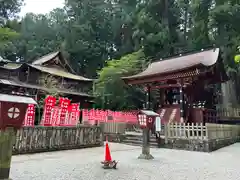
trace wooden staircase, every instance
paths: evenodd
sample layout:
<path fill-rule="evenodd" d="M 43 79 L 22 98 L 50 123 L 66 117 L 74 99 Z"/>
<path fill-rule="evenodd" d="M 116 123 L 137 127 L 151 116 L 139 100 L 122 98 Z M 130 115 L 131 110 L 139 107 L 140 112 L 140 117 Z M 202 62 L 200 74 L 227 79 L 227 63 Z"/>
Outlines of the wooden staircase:
<path fill-rule="evenodd" d="M 142 135 L 140 134 L 126 134 L 122 142 L 121 143 L 134 146 L 142 146 L 143 139 L 142 141 Z M 155 136 L 151 136 L 150 139 L 150 147 L 157 148 L 158 146 L 157 140 L 156 140 Z"/>

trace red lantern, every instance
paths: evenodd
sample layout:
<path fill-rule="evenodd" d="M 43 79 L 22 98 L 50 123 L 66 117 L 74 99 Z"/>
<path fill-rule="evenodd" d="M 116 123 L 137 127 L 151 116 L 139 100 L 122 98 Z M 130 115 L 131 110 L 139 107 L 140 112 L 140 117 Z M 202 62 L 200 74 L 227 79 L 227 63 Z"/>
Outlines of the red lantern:
<path fill-rule="evenodd" d="M 141 110 L 138 115 L 138 121 L 141 128 L 150 128 L 150 130 L 153 126 L 155 122 L 156 117 L 160 117 L 160 115 L 150 110 Z"/>

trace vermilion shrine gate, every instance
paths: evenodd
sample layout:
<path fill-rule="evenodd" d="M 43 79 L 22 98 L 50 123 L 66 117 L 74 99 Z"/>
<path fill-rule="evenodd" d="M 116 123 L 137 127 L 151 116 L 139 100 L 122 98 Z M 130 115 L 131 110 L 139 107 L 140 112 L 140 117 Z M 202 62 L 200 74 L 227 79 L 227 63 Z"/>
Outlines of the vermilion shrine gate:
<path fill-rule="evenodd" d="M 199 52 L 183 55 L 181 54 L 177 56 L 151 63 L 146 70 L 136 75 L 122 78 L 128 84 L 140 84 L 146 86 L 146 108 L 150 109 L 150 96 L 151 90 L 157 90 L 160 94 L 159 104 L 156 110 L 162 118 L 162 123 L 175 122 L 216 122 L 217 118 L 215 107 L 216 102 L 215 93 L 215 88 L 208 86 L 227 81 L 228 79 L 220 56 L 220 52 L 219 48 L 213 48 L 215 49 L 203 50 Z"/>

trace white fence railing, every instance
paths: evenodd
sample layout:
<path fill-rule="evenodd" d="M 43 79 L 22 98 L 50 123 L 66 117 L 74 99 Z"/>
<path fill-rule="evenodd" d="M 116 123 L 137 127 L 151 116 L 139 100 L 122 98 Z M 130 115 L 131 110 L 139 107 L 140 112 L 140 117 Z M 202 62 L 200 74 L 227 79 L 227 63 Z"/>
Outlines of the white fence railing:
<path fill-rule="evenodd" d="M 187 123 L 188 124 L 180 123 L 175 123 L 173 124 L 166 124 L 165 127 L 165 137 L 167 138 L 171 138 L 188 139 L 207 139 L 207 131 L 206 126 L 205 126 L 201 123 L 197 124 L 193 124 Z"/>
<path fill-rule="evenodd" d="M 240 118 L 240 108 L 235 108 L 230 107 L 226 108 L 217 108 L 217 115 L 220 117 L 231 117 Z"/>
<path fill-rule="evenodd" d="M 235 125 L 215 124 L 207 123 L 204 125 L 201 123 L 196 123 L 192 124 L 186 123 L 179 123 L 177 124 L 166 124 L 165 127 L 165 138 L 169 138 L 188 139 L 211 140 L 216 139 L 224 139 L 238 137 L 240 134 L 240 127 L 239 125 Z"/>
<path fill-rule="evenodd" d="M 102 129 L 104 133 L 117 134 L 124 134 L 126 130 L 126 123 L 122 122 L 103 122 L 105 123 L 101 123 L 99 124 Z"/>
<path fill-rule="evenodd" d="M 165 136 L 165 139 L 169 139 L 173 138 L 178 139 L 187 139 L 204 140 L 223 139 L 232 138 L 240 136 L 240 125 L 233 125 L 219 124 L 207 123 L 204 125 L 201 123 L 170 123 L 163 126 L 161 134 Z M 100 123 L 100 125 L 104 133 L 117 134 L 124 134 L 127 130 L 127 123 L 119 122 L 106 122 L 104 123 Z"/>

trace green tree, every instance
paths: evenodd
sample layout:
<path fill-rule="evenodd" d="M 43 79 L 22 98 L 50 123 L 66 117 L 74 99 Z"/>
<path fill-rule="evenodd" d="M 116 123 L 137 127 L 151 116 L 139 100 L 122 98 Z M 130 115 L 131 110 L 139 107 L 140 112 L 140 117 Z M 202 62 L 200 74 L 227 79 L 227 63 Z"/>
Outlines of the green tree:
<path fill-rule="evenodd" d="M 220 0 L 215 0 L 215 5 L 213 9 L 211 11 L 212 24 L 212 28 L 214 33 L 214 39 L 217 45 L 221 47 L 223 54 L 222 56 L 224 60 L 226 66 L 230 74 L 235 70 L 238 68 L 238 65 L 234 62 L 233 58 L 236 52 L 240 39 L 240 26 L 238 23 L 240 19 L 240 6 L 238 1 L 234 1 L 228 2 Z"/>
<path fill-rule="evenodd" d="M 173 0 L 150 0 L 145 2 L 141 4 L 140 8 L 136 16 L 135 29 L 133 34 L 133 38 L 136 45 L 140 46 L 137 48 L 144 47 L 144 51 L 146 55 L 151 57 L 155 59 L 159 59 L 165 56 L 168 56 L 179 52 L 179 45 L 180 27 L 180 13 L 177 2 Z"/>
<path fill-rule="evenodd" d="M 106 66 L 99 72 L 99 78 L 96 82 L 95 89 L 97 107 L 101 108 L 117 110 L 136 109 L 141 108 L 144 101 L 144 93 L 142 87 L 135 87 L 126 85 L 122 80 L 121 77 L 135 74 L 141 71 L 145 66 L 146 68 L 147 61 L 144 54 L 142 50 L 123 56 L 121 59 L 108 61 Z"/>
<path fill-rule="evenodd" d="M 66 0 L 66 7 L 70 20 L 68 30 L 69 33 L 66 37 L 65 48 L 69 55 L 69 58 L 75 66 L 77 71 L 83 75 L 90 77 L 96 77 L 96 70 L 100 69 L 103 67 L 105 59 L 108 59 L 109 55 L 109 50 L 112 46 L 108 38 L 112 36 L 111 25 L 110 12 L 108 9 L 107 2 L 103 0 L 80 0 L 82 1 L 74 0 Z"/>
<path fill-rule="evenodd" d="M 142 98 L 135 98 L 135 96 L 141 97 L 143 94 L 139 87 L 126 86 L 119 77 L 141 71 L 145 66 L 149 59 L 152 61 L 161 59 L 163 57 L 192 50 L 199 50 L 213 44 L 221 48 L 222 57 L 230 75 L 235 79 L 239 79 L 240 73 L 238 64 L 234 62 L 234 56 L 236 55 L 240 40 L 240 26 L 238 23 L 240 19 L 240 9 L 239 0 L 233 0 L 229 1 L 221 0 L 151 0 L 147 1 L 131 0 L 67 0 L 64 9 L 57 9 L 45 15 L 27 14 L 20 22 L 12 19 L 19 10 L 20 5 L 22 1 L 18 0 L 9 0 L 7 5 L 0 1 L 0 16 L 5 17 L 1 22 L 1 26 L 9 29 L 0 29 L 0 40 L 2 44 L 0 47 L 0 53 L 5 58 L 15 61 L 20 59 L 26 61 L 31 60 L 50 52 L 61 49 L 65 52 L 77 72 L 82 75 L 95 78 L 99 76 L 96 86 L 97 103 L 99 107 L 118 109 L 136 108 L 142 105 Z M 20 34 L 19 38 L 15 32 Z"/>
<path fill-rule="evenodd" d="M 190 5 L 191 17 L 191 21 L 192 26 L 190 30 L 189 37 L 190 48 L 195 50 L 199 50 L 206 47 L 210 46 L 211 43 L 209 37 L 209 13 L 212 2 L 211 0 L 193 0 Z"/>
<path fill-rule="evenodd" d="M 0 0 L 0 18 L 5 18 L 6 20 L 10 18 L 16 17 L 19 12 L 20 12 L 21 8 L 21 7 L 23 4 L 24 0 Z"/>
<path fill-rule="evenodd" d="M 111 7 L 109 11 L 111 15 L 112 37 L 109 39 L 112 47 L 110 50 L 111 50 L 109 54 L 110 55 L 110 59 L 118 59 L 125 55 L 135 51 L 139 49 L 139 46 L 136 45 L 133 40 L 132 35 L 134 31 L 134 27 L 136 22 L 136 16 L 140 7 L 138 7 L 142 4 L 137 0 L 117 0 L 113 1 L 109 1 L 108 7 Z M 111 4 L 110 2 L 114 2 L 114 4 Z"/>
<path fill-rule="evenodd" d="M 6 44 L 3 51 L 6 58 L 13 61 L 19 60 L 24 61 L 30 61 L 42 56 L 51 52 L 60 50 L 63 46 L 64 41 L 66 33 L 66 28 L 68 20 L 66 13 L 63 9 L 56 9 L 48 14 L 44 15 L 36 15 L 32 13 L 27 14 L 21 21 L 18 25 L 12 22 L 9 22 L 9 26 L 17 31 L 20 35 L 18 38 L 13 40 Z"/>
<path fill-rule="evenodd" d="M 5 46 L 3 45 L 8 42 L 14 38 L 18 37 L 18 33 L 17 33 L 11 29 L 9 28 L 0 28 L 0 47 L 1 49 L 1 46 Z"/>
<path fill-rule="evenodd" d="M 240 40 L 240 26 L 238 22 L 239 22 L 240 18 L 240 8 L 239 1 L 233 0 L 231 1 L 215 0 L 213 7 L 210 12 L 211 24 L 212 31 L 209 32 L 214 36 L 214 40 L 218 47 L 221 47 L 223 60 L 229 76 L 234 82 L 234 86 L 236 87 L 236 92 L 240 91 L 240 80 L 239 82 L 240 73 L 239 69 L 240 69 L 239 63 L 235 63 L 234 61 L 234 57 L 237 53 Z M 237 97 L 238 101 L 240 101 L 240 97 L 237 93 Z"/>
<path fill-rule="evenodd" d="M 0 55 L 2 55 L 1 50 L 2 49 L 3 49 L 6 43 L 16 38 L 18 35 L 16 32 L 9 27 L 7 26 L 7 22 L 8 22 L 10 18 L 15 18 L 17 14 L 20 10 L 23 0 L 10 0 L 6 1 L 4 0 L 0 0 Z"/>

